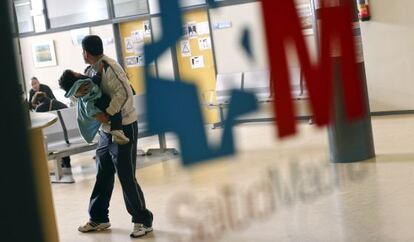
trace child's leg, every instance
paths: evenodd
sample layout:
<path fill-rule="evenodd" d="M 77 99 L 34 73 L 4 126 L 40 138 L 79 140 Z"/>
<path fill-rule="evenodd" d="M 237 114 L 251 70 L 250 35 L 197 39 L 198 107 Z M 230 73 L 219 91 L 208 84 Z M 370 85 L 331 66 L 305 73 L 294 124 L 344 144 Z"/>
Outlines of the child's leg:
<path fill-rule="evenodd" d="M 109 117 L 111 124 L 111 133 L 113 137 L 113 142 L 120 144 L 125 144 L 129 143 L 129 138 L 124 134 L 122 124 L 122 119 L 121 112 L 119 112 Z"/>
<path fill-rule="evenodd" d="M 111 129 L 111 133 L 113 138 L 113 142 L 120 144 L 125 144 L 129 142 L 129 140 L 125 135 L 123 132 L 122 121 L 122 116 L 120 111 L 112 116 L 109 116 L 110 123 Z M 102 97 L 96 100 L 95 105 L 98 108 L 104 112 L 109 105 L 109 104 L 111 100 L 109 96 L 102 93 Z"/>
<path fill-rule="evenodd" d="M 111 130 L 122 130 L 122 119 L 121 112 L 119 112 L 110 117 L 109 115 Z M 95 102 L 95 106 L 104 112 L 105 112 L 106 108 L 108 107 L 111 100 L 109 96 L 103 93 L 102 94 L 101 98 L 97 99 Z"/>

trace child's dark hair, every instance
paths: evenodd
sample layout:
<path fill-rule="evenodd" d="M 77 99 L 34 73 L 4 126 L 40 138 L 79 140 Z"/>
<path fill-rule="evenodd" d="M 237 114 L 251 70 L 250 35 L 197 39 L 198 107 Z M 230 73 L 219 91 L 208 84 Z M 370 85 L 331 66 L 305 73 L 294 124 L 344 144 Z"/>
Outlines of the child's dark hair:
<path fill-rule="evenodd" d="M 68 92 L 74 84 L 79 78 L 75 76 L 73 71 L 71 70 L 65 70 L 59 79 L 59 84 L 60 88 L 64 90 L 66 92 Z"/>
<path fill-rule="evenodd" d="M 35 106 L 40 103 L 44 102 L 47 99 L 49 99 L 46 94 L 47 93 L 41 92 L 36 92 L 33 97 L 32 100 L 32 105 Z"/>

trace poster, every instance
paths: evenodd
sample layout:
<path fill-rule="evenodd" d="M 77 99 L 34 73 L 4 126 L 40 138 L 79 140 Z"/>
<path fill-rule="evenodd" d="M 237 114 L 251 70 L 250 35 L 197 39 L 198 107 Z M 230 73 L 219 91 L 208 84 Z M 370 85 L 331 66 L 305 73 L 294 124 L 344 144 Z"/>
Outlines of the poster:
<path fill-rule="evenodd" d="M 202 56 L 193 56 L 195 57 L 191 57 L 191 63 L 192 69 L 194 69 L 203 68 L 204 66 L 204 57 Z"/>
<path fill-rule="evenodd" d="M 226 21 L 219 22 L 214 24 L 213 27 L 215 29 L 224 29 L 231 28 L 232 26 L 232 22 L 228 20 L 224 20 Z"/>
<path fill-rule="evenodd" d="M 148 19 L 147 21 L 144 21 L 143 24 L 144 33 L 145 37 L 150 37 L 151 35 L 150 23 Z"/>
<path fill-rule="evenodd" d="M 129 56 L 125 58 L 125 62 L 127 67 L 133 67 L 144 66 L 144 59 L 143 55 L 139 55 L 137 56 Z"/>
<path fill-rule="evenodd" d="M 204 50 L 211 49 L 211 41 L 210 37 L 202 37 L 204 38 L 199 38 L 198 40 L 199 48 L 200 50 Z"/>
<path fill-rule="evenodd" d="M 90 28 L 89 27 L 85 28 L 72 30 L 70 32 L 73 45 L 81 45 L 83 38 L 90 34 Z"/>
<path fill-rule="evenodd" d="M 184 25 L 183 28 L 183 36 L 188 38 L 188 30 L 187 25 Z"/>
<path fill-rule="evenodd" d="M 191 52 L 190 41 L 188 40 L 184 40 L 182 41 L 181 42 L 181 54 L 183 57 L 187 57 L 191 56 Z"/>
<path fill-rule="evenodd" d="M 143 42 L 144 40 L 144 35 L 143 31 L 139 30 L 134 30 L 136 31 L 132 31 L 131 34 L 131 38 L 133 39 L 134 43 L 136 43 Z"/>
<path fill-rule="evenodd" d="M 188 37 L 190 38 L 194 38 L 198 36 L 197 28 L 197 24 L 194 22 L 190 23 L 187 23 L 187 30 L 186 32 L 188 33 Z"/>
<path fill-rule="evenodd" d="M 139 55 L 143 53 L 144 43 L 144 32 L 141 30 L 131 31 L 131 37 L 133 41 L 133 42 L 132 52 L 129 53 L 134 53 L 135 55 Z"/>
<path fill-rule="evenodd" d="M 144 53 L 144 42 L 135 42 L 133 48 L 133 53 L 136 55 L 140 55 Z"/>
<path fill-rule="evenodd" d="M 124 38 L 126 53 L 134 53 L 134 43 L 132 37 L 126 37 Z"/>
<path fill-rule="evenodd" d="M 114 43 L 114 39 L 112 37 L 108 37 L 106 38 L 102 38 L 103 45 L 106 46 L 107 46 Z"/>
<path fill-rule="evenodd" d="M 205 35 L 210 33 L 209 27 L 209 23 L 207 22 L 200 22 L 202 23 L 197 23 L 196 28 L 198 32 L 198 35 Z"/>

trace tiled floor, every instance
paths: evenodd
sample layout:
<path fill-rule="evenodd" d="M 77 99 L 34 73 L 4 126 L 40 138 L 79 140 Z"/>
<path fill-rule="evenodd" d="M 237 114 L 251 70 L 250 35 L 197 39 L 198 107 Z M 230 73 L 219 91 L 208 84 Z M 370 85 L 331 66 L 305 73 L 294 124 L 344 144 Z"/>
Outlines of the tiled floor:
<path fill-rule="evenodd" d="M 189 169 L 182 168 L 177 158 L 161 162 L 152 157 L 152 165 L 137 170 L 138 179 L 145 193 L 148 206 L 155 214 L 154 232 L 135 241 L 233 241 L 237 242 L 296 241 L 414 241 L 414 230 L 412 225 L 414 217 L 414 115 L 373 118 L 373 125 L 377 159 L 351 164 L 331 164 L 327 157 L 328 148 L 326 131 L 301 123 L 298 136 L 281 141 L 276 139 L 274 127 L 266 123 L 241 125 L 236 128 L 238 152 L 236 156 L 195 166 Z M 132 225 L 125 208 L 119 183 L 116 184 L 110 207 L 111 229 L 102 233 L 82 234 L 76 231 L 77 226 L 87 221 L 88 202 L 94 179 L 92 153 L 74 157 L 75 184 L 52 184 L 60 240 L 64 242 L 89 242 L 130 241 L 129 235 Z M 139 148 L 146 148 L 156 146 L 157 139 L 148 138 L 140 141 Z M 222 130 L 209 130 L 210 140 L 217 140 Z M 168 138 L 168 145 L 176 146 L 174 135 Z M 148 162 L 147 157 L 139 162 Z"/>

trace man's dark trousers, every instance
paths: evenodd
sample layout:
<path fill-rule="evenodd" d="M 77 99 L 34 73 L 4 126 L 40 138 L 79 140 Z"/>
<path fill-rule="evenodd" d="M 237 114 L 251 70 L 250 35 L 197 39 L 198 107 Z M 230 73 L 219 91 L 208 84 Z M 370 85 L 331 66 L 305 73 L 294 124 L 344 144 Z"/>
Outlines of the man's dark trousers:
<path fill-rule="evenodd" d="M 146 207 L 144 195 L 135 177 L 138 130 L 137 122 L 123 126 L 123 132 L 131 141 L 124 145 L 119 145 L 112 142 L 112 135 L 99 130 L 100 137 L 96 153 L 96 159 L 97 171 L 96 182 L 90 200 L 89 210 L 90 220 L 98 223 L 109 222 L 108 210 L 114 185 L 114 175 L 116 171 L 122 187 L 125 204 L 128 212 L 132 217 L 132 223 L 141 223 L 148 227 L 152 227 L 152 222 L 153 218 L 152 214 Z"/>

